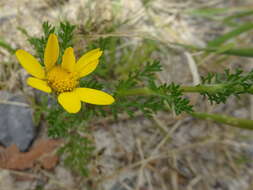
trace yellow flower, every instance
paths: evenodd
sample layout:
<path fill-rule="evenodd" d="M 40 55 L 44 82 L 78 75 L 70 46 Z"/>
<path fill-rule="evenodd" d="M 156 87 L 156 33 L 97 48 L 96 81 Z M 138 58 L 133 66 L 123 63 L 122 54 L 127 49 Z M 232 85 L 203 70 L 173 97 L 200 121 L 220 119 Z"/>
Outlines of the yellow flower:
<path fill-rule="evenodd" d="M 102 91 L 89 88 L 82 88 L 78 87 L 80 78 L 85 76 L 89 74 L 94 71 L 99 62 L 99 58 L 102 54 L 102 50 L 101 52 L 100 49 L 95 49 L 85 54 L 76 62 L 74 53 L 73 48 L 70 47 L 66 49 L 63 56 L 61 65 L 56 64 L 59 54 L 59 45 L 57 37 L 55 34 L 50 34 L 47 43 L 45 50 L 44 57 L 44 67 L 29 53 L 21 49 L 16 51 L 16 56 L 20 63 L 23 67 L 32 77 L 28 77 L 27 82 L 30 86 L 39 90 L 43 91 L 47 93 L 55 92 L 58 97 L 58 101 L 68 113 L 77 113 L 81 108 L 81 101 L 92 104 L 101 105 L 107 105 L 111 104 L 115 101 L 112 96 Z"/>

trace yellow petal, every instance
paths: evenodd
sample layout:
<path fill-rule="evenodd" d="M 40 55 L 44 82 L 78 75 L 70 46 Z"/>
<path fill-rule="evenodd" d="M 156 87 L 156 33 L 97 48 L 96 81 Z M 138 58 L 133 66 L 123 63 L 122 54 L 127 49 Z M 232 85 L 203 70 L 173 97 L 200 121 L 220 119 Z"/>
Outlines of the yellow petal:
<path fill-rule="evenodd" d="M 96 61 L 91 62 L 88 64 L 82 69 L 80 69 L 78 73 L 79 73 L 79 78 L 83 77 L 93 72 L 96 68 L 99 62 L 99 60 L 94 60 Z"/>
<path fill-rule="evenodd" d="M 46 67 L 47 70 L 51 70 L 49 69 L 52 68 L 57 61 L 58 60 L 59 52 L 59 45 L 57 37 L 55 34 L 50 34 L 49 38 L 48 39 L 44 54 L 44 63 Z"/>
<path fill-rule="evenodd" d="M 99 48 L 97 49 L 93 49 L 95 50 L 90 51 L 82 56 L 77 62 L 75 66 L 75 71 L 78 72 L 79 72 L 79 77 L 82 77 L 89 74 L 95 70 L 97 65 L 98 65 L 99 60 L 98 60 L 101 55 L 102 55 L 102 50 L 101 52 Z"/>
<path fill-rule="evenodd" d="M 73 72 L 74 71 L 75 61 L 75 57 L 74 53 L 73 48 L 70 47 L 66 49 L 63 56 L 62 64 L 62 68 L 70 72 Z"/>
<path fill-rule="evenodd" d="M 67 112 L 72 113 L 77 113 L 81 108 L 81 102 L 77 93 L 76 94 L 74 90 L 73 92 L 67 92 L 61 93 L 58 97 L 58 101 L 63 107 Z"/>
<path fill-rule="evenodd" d="M 36 78 L 30 77 L 27 79 L 27 84 L 31 86 L 32 87 L 47 93 L 51 93 L 52 90 L 51 89 L 48 85 L 47 82 Z"/>
<path fill-rule="evenodd" d="M 20 49 L 16 51 L 16 56 L 22 66 L 27 72 L 33 76 L 41 79 L 45 78 L 45 73 L 44 69 L 36 59 L 32 55 L 25 51 Z"/>
<path fill-rule="evenodd" d="M 85 102 L 98 105 L 107 105 L 111 104 L 115 101 L 113 97 L 110 95 L 102 91 L 88 88 L 79 88 L 75 89 L 75 91 L 79 96 L 79 99 L 84 102 Z"/>

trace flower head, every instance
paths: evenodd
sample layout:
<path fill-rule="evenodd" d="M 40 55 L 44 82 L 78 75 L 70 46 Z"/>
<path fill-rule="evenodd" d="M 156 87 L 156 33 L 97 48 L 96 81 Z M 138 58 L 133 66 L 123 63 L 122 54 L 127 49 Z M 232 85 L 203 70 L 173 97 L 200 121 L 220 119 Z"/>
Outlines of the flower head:
<path fill-rule="evenodd" d="M 61 65 L 56 64 L 59 56 L 59 45 L 57 37 L 55 34 L 50 34 L 47 43 L 44 54 L 44 67 L 29 53 L 21 49 L 16 51 L 16 56 L 20 63 L 23 67 L 32 77 L 28 77 L 27 82 L 30 86 L 39 90 L 49 93 L 54 92 L 58 97 L 58 102 L 62 105 L 64 109 L 70 113 L 76 113 L 80 110 L 81 106 L 81 101 L 88 103 L 99 105 L 108 105 L 114 103 L 114 98 L 110 95 L 102 91 L 94 89 L 88 88 L 83 88 L 79 87 L 79 79 L 89 74 L 94 71 L 97 66 L 99 62 L 99 58 L 102 54 L 102 50 L 101 52 L 100 49 L 96 49 L 92 50 L 85 54 L 76 62 L 74 53 L 73 48 L 69 47 L 64 52 Z"/>

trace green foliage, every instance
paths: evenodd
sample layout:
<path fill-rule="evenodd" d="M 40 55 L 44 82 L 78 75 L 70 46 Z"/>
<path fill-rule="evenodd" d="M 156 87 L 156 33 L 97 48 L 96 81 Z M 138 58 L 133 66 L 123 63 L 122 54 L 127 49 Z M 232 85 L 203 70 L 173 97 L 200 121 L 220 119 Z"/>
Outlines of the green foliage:
<path fill-rule="evenodd" d="M 214 19 L 216 16 L 220 15 L 220 23 L 216 23 L 222 26 L 225 24 L 231 27 L 229 31 L 213 39 L 208 42 L 206 47 L 200 47 L 193 45 L 179 44 L 175 44 L 194 51 L 203 51 L 207 53 L 214 53 L 224 55 L 230 55 L 246 57 L 253 57 L 253 48 L 250 43 L 247 47 L 240 47 L 238 41 L 238 37 L 241 36 L 240 40 L 250 41 L 246 39 L 243 39 L 243 35 L 250 34 L 253 28 L 253 25 L 251 21 L 243 20 L 244 17 L 249 17 L 253 15 L 253 10 L 248 8 L 235 10 L 230 11 L 229 9 L 225 8 L 203 8 L 205 9 L 200 9 L 188 11 L 187 12 L 195 16 L 202 16 Z M 224 16 L 228 13 L 231 14 L 228 16 Z"/>
<path fill-rule="evenodd" d="M 161 66 L 158 60 L 153 62 L 148 62 L 143 68 L 139 68 L 134 71 L 129 73 L 128 76 L 128 78 L 124 80 L 122 80 L 117 84 L 116 89 L 117 94 L 123 94 L 130 89 L 138 87 L 140 85 L 145 85 L 145 82 L 150 82 L 154 80 L 155 78 L 155 73 L 161 71 Z"/>
<path fill-rule="evenodd" d="M 4 39 L 0 38 L 0 47 L 1 47 L 7 50 L 9 53 L 14 54 L 15 53 L 15 49 L 10 45 L 12 44 L 7 43 Z"/>
<path fill-rule="evenodd" d="M 215 20 L 222 21 L 222 24 L 226 24 L 232 26 L 236 26 L 239 22 L 240 24 L 242 23 L 237 20 L 246 17 L 248 17 L 253 15 L 253 11 L 252 8 L 243 8 L 239 7 L 237 8 L 230 9 L 228 8 L 209 8 L 191 9 L 186 10 L 185 13 L 189 14 L 193 16 L 211 19 L 211 20 Z M 226 15 L 230 14 L 229 15 L 229 16 Z"/>
<path fill-rule="evenodd" d="M 138 44 L 128 44 L 128 37 L 113 36 L 109 36 L 96 38 L 83 46 L 82 53 L 95 48 L 101 48 L 104 53 L 100 60 L 99 66 L 96 70 L 96 76 L 92 75 L 80 80 L 80 87 L 94 88 L 108 92 L 113 95 L 116 101 L 113 105 L 107 106 L 99 106 L 84 104 L 81 110 L 78 114 L 69 114 L 58 105 L 55 101 L 48 97 L 43 101 L 37 110 L 36 121 L 43 116 L 48 123 L 48 135 L 53 138 L 64 138 L 65 144 L 59 151 L 63 156 L 65 164 L 84 175 L 88 174 L 88 165 L 94 151 L 93 142 L 90 137 L 89 124 L 94 121 L 100 118 L 113 115 L 117 119 L 119 114 L 126 112 L 130 117 L 134 117 L 137 111 L 141 111 L 144 115 L 148 117 L 159 111 L 171 111 L 176 114 L 186 113 L 199 118 L 211 118 L 210 115 L 201 114 L 193 111 L 193 107 L 184 95 L 187 92 L 183 86 L 174 83 L 168 84 L 156 84 L 156 74 L 162 70 L 160 62 L 152 59 L 153 52 L 160 50 L 160 46 L 155 42 L 151 40 L 144 40 Z M 252 93 L 253 71 L 245 74 L 241 70 L 237 70 L 234 74 L 227 71 L 222 74 L 214 73 L 202 78 L 202 83 L 191 88 L 197 91 L 190 91 L 200 93 L 212 102 L 221 103 L 225 103 L 228 97 L 232 95 L 238 96 L 243 93 Z M 43 35 L 40 37 L 30 37 L 24 29 L 23 31 L 33 47 L 42 64 L 43 63 L 44 51 L 49 34 L 54 32 L 58 35 L 60 46 L 60 57 L 57 63 L 60 63 L 64 50 L 68 47 L 73 45 L 73 41 L 75 26 L 65 22 L 55 27 L 46 22 L 43 25 Z M 204 51 L 211 52 L 218 52 L 224 54 L 243 54 L 242 49 L 233 52 L 233 48 L 221 49 L 220 45 L 243 32 L 237 32 L 219 39 L 210 43 L 210 47 L 204 48 Z M 235 125 L 235 120 L 227 117 L 220 118 L 217 116 L 212 116 L 213 120 L 225 123 L 228 119 L 232 120 L 228 124 Z M 115 25 L 104 28 L 105 34 L 115 31 Z M 251 122 L 243 120 L 242 125 L 249 126 Z M 252 52 L 247 49 L 246 54 L 253 57 Z M 194 50 L 203 50 L 198 48 Z M 193 46 L 185 46 L 191 48 Z"/>
<path fill-rule="evenodd" d="M 208 98 L 211 102 L 212 103 L 214 102 L 219 104 L 220 103 L 225 103 L 228 98 L 232 95 L 239 97 L 238 95 L 246 93 L 252 93 L 253 77 L 253 70 L 247 73 L 243 73 L 242 70 L 238 69 L 233 73 L 230 73 L 230 71 L 226 69 L 224 73 L 209 73 L 206 77 L 202 77 L 202 84 L 209 85 L 210 85 L 210 90 L 205 91 L 200 93 L 204 96 Z"/>
<path fill-rule="evenodd" d="M 49 136 L 55 138 L 59 138 L 68 136 L 68 133 L 78 121 L 76 120 L 76 116 L 72 114 L 69 114 L 62 109 L 59 105 L 56 104 L 47 110 L 46 118 L 45 118 L 49 125 L 48 134 Z"/>
<path fill-rule="evenodd" d="M 88 173 L 88 164 L 93 154 L 94 147 L 93 145 L 93 141 L 88 138 L 90 133 L 88 128 L 88 122 L 97 117 L 106 116 L 106 112 L 103 108 L 92 105 L 84 104 L 81 110 L 78 114 L 72 114 L 68 113 L 60 106 L 54 101 L 51 106 L 46 108 L 43 113 L 45 114 L 45 119 L 49 125 L 48 132 L 48 136 L 54 138 L 63 138 L 66 143 L 59 151 L 60 154 L 63 155 L 64 163 L 75 171 L 87 177 Z M 102 85 L 95 80 L 87 79 L 80 81 L 80 86 L 96 89 L 101 89 Z"/>
<path fill-rule="evenodd" d="M 211 19 L 215 18 L 213 17 L 215 16 L 227 13 L 230 10 L 227 8 L 200 8 L 202 9 L 186 10 L 185 12 L 193 16 L 203 17 Z"/>
<path fill-rule="evenodd" d="M 151 113 L 161 109 L 162 101 L 155 97 L 140 96 L 133 98 L 122 97 L 121 94 L 125 92 L 134 87 L 148 85 L 149 82 L 155 80 L 155 72 L 161 71 L 161 66 L 159 62 L 151 60 L 151 56 L 153 52 L 159 50 L 159 48 L 155 42 L 151 40 L 143 40 L 143 42 L 139 44 L 131 44 L 129 45 L 127 37 L 116 36 L 112 36 L 108 35 L 108 37 L 101 37 L 92 41 L 92 43 L 89 43 L 87 49 L 101 48 L 104 52 L 104 54 L 100 59 L 100 64 L 96 71 L 96 78 L 100 78 L 100 84 L 102 80 L 103 81 L 105 89 L 114 89 L 114 97 L 116 98 L 116 102 L 110 106 L 111 110 L 106 110 L 106 115 L 113 114 L 117 119 L 117 115 L 121 113 L 126 112 L 133 117 L 136 110 L 140 110 L 146 115 L 150 115 Z M 113 24 L 105 29 L 105 33 L 115 32 L 117 28 Z"/>
<path fill-rule="evenodd" d="M 234 26 L 237 25 L 238 25 L 238 19 L 240 19 L 251 16 L 253 15 L 253 10 L 251 9 L 244 9 L 246 10 L 241 10 L 230 16 L 226 17 L 223 19 L 223 23 Z"/>
<path fill-rule="evenodd" d="M 134 111 L 141 110 L 146 116 L 150 116 L 151 114 L 161 110 L 167 110 L 168 108 L 173 111 L 177 114 L 184 112 L 192 112 L 192 107 L 189 103 L 188 99 L 182 97 L 183 95 L 179 85 L 173 83 L 169 85 L 168 84 L 158 85 L 155 84 L 155 73 L 161 71 L 161 66 L 158 60 L 153 62 L 149 62 L 143 67 L 131 72 L 126 80 L 122 80 L 117 84 L 115 92 L 115 96 L 117 99 L 116 103 L 112 106 L 113 114 L 117 119 L 117 114 L 123 111 L 127 112 L 131 117 L 134 116 Z M 147 90 L 151 92 L 150 96 L 146 96 L 145 91 L 143 96 L 141 92 L 137 89 L 144 86 L 148 86 Z M 125 97 L 132 91 L 129 89 L 135 89 L 137 95 L 132 97 Z"/>
<path fill-rule="evenodd" d="M 164 106 L 165 105 L 169 105 L 170 110 L 172 110 L 178 115 L 182 113 L 183 112 L 190 113 L 193 111 L 192 107 L 193 106 L 189 104 L 189 99 L 183 98 L 183 92 L 179 85 L 172 83 L 170 84 L 164 84 L 157 87 L 155 86 L 153 86 L 152 90 L 155 92 L 158 97 L 162 100 Z"/>
<path fill-rule="evenodd" d="M 68 22 L 61 22 L 59 27 L 57 28 L 53 26 L 48 22 L 44 22 L 42 26 L 43 34 L 41 37 L 33 37 L 29 35 L 27 31 L 23 28 L 19 28 L 19 29 L 22 33 L 26 35 L 28 41 L 33 47 L 35 49 L 36 55 L 39 59 L 41 64 L 43 65 L 44 63 L 44 52 L 48 38 L 51 33 L 55 33 L 58 35 L 60 48 L 60 52 L 59 64 L 61 61 L 61 56 L 62 56 L 65 49 L 73 45 L 72 41 L 73 39 L 73 35 L 75 27 L 75 25 L 72 25 Z"/>
<path fill-rule="evenodd" d="M 66 144 L 61 148 L 59 149 L 59 153 L 64 155 L 64 162 L 74 170 L 79 172 L 83 175 L 87 175 L 88 171 L 87 164 L 90 159 L 92 155 L 93 146 L 92 141 L 85 136 L 80 135 L 80 131 L 81 132 L 88 135 L 87 125 L 86 121 L 92 116 L 101 114 L 101 111 L 96 111 L 94 107 L 91 107 L 89 110 L 76 115 L 68 113 L 59 106 L 54 100 L 44 95 L 41 99 L 40 106 L 36 107 L 35 121 L 38 123 L 42 113 L 49 125 L 48 132 L 49 137 L 56 138 L 64 138 Z M 67 22 L 62 22 L 58 28 L 51 25 L 47 22 L 44 22 L 42 28 L 43 26 L 43 35 L 40 37 L 32 37 L 28 34 L 26 30 L 21 28 L 20 29 L 27 37 L 29 42 L 34 48 L 36 52 L 36 56 L 40 59 L 41 64 L 43 64 L 44 55 L 44 51 L 48 38 L 51 33 L 56 33 L 58 36 L 60 48 L 60 54 L 59 63 L 61 62 L 61 58 L 65 49 L 68 47 L 73 45 L 72 42 L 75 26 L 70 24 Z M 95 88 L 100 88 L 101 86 L 96 81 L 87 80 L 81 81 L 81 85 L 88 87 Z M 50 101 L 51 105 L 47 106 Z"/>
<path fill-rule="evenodd" d="M 241 154 L 243 155 L 238 155 L 238 156 L 234 158 L 235 163 L 238 165 L 244 165 L 248 163 L 251 163 L 252 161 L 252 157 L 249 156 L 245 154 Z"/>
<path fill-rule="evenodd" d="M 47 22 L 44 22 L 42 26 L 43 30 L 43 35 L 40 37 L 33 37 L 29 36 L 27 32 L 25 30 L 25 34 L 27 34 L 28 40 L 28 41 L 33 47 L 35 49 L 36 55 L 39 59 L 41 64 L 43 65 L 44 63 L 44 49 L 45 49 L 48 38 L 51 33 L 54 33 L 55 29 L 55 27 L 54 27 Z"/>
<path fill-rule="evenodd" d="M 155 74 L 155 72 L 161 71 L 161 66 L 159 62 L 158 61 L 154 61 L 153 63 L 148 62 L 143 69 L 138 69 L 134 71 L 129 73 L 128 78 L 124 80 L 120 80 L 118 84 L 116 85 L 114 97 L 115 96 L 117 100 L 112 106 L 112 112 L 115 118 L 117 118 L 117 115 L 122 112 L 126 112 L 132 117 L 134 116 L 134 112 L 137 110 L 141 110 L 147 116 L 161 108 L 161 101 L 155 97 L 139 96 L 129 98 L 124 96 L 129 90 L 130 89 L 136 88 L 140 86 L 142 86 L 148 83 L 149 81 L 154 80 Z"/>
<path fill-rule="evenodd" d="M 194 51 L 203 51 L 209 53 L 214 53 L 224 55 L 229 55 L 245 57 L 253 57 L 253 48 L 251 47 L 239 48 L 235 48 L 234 45 L 232 47 L 230 44 L 222 46 L 214 47 L 203 47 L 205 48 L 195 46 L 193 45 L 189 45 L 177 43 L 174 43 L 174 45 L 180 46 L 187 49 Z"/>
<path fill-rule="evenodd" d="M 86 27 L 87 23 L 82 27 L 86 30 L 80 32 L 81 34 L 87 41 L 85 45 L 87 46 L 84 52 L 95 48 L 99 48 L 103 51 L 103 55 L 100 59 L 100 63 L 98 68 L 96 70 L 96 76 L 106 81 L 110 81 L 114 82 L 115 80 L 124 79 L 128 78 L 128 73 L 133 71 L 137 69 L 147 62 L 152 61 L 152 54 L 159 49 L 158 43 L 152 40 L 144 39 L 138 43 L 135 44 L 129 43 L 129 37 L 124 37 L 124 34 L 120 35 L 120 31 L 117 31 L 120 26 L 127 24 L 128 20 L 125 21 L 107 24 L 108 25 L 104 26 L 102 24 L 103 30 L 102 34 L 97 35 L 102 37 L 94 37 L 89 33 L 95 33 L 94 36 L 96 36 L 94 29 L 94 27 L 101 27 L 99 26 L 95 26 L 92 28 Z M 96 28 L 96 30 L 101 30 L 100 28 Z M 113 34 L 115 33 L 119 33 L 118 35 Z"/>
<path fill-rule="evenodd" d="M 100 38 L 89 45 L 86 49 L 91 49 L 99 47 L 106 53 L 101 59 L 100 67 L 97 70 L 97 78 L 91 77 L 84 78 L 80 82 L 80 87 L 85 87 L 105 90 L 115 88 L 115 93 L 116 103 L 109 108 L 111 109 L 86 104 L 78 114 L 70 114 L 61 108 L 58 104 L 54 103 L 49 107 L 41 106 L 44 110 L 45 118 L 49 125 L 48 131 L 48 135 L 53 138 L 64 138 L 66 143 L 58 152 L 64 155 L 64 162 L 73 169 L 79 171 L 82 175 L 87 175 L 87 165 L 91 157 L 93 148 L 92 141 L 87 138 L 79 134 L 89 134 L 87 129 L 88 123 L 96 118 L 103 117 L 113 114 L 116 118 L 119 113 L 127 112 L 130 116 L 134 116 L 134 112 L 138 110 L 142 111 L 144 115 L 148 116 L 160 110 L 167 110 L 168 106 L 178 114 L 184 111 L 191 111 L 191 106 L 188 105 L 189 101 L 182 97 L 182 92 L 179 85 L 174 84 L 157 86 L 154 82 L 156 78 L 156 73 L 162 70 L 159 61 L 149 61 L 150 54 L 157 49 L 156 45 L 151 41 L 146 41 L 146 46 L 142 45 L 136 47 L 134 52 L 131 47 L 127 47 L 123 50 L 118 52 L 121 58 L 119 60 L 116 56 L 118 49 L 118 45 L 126 42 L 118 37 L 109 37 L 105 38 Z M 55 31 L 59 35 L 59 39 L 62 55 L 64 48 L 70 46 L 73 35 L 74 27 L 66 23 L 61 23 L 59 29 L 56 29 L 47 23 L 44 26 L 44 37 L 34 39 L 38 44 L 34 43 L 37 48 L 34 48 L 40 52 L 42 46 L 44 48 L 50 31 Z M 125 97 L 122 95 L 130 89 L 143 86 L 147 86 L 158 94 L 150 96 L 137 96 L 130 98 Z M 122 78 L 118 82 L 113 79 L 116 78 Z M 113 83 L 106 84 L 107 80 Z M 48 100 L 43 103 L 47 104 Z M 146 60 L 146 64 L 142 63 Z M 123 67 L 118 67 L 119 64 Z M 109 68 L 115 68 L 112 70 Z"/>
<path fill-rule="evenodd" d="M 103 88 L 103 84 L 100 83 L 96 80 L 88 78 L 83 78 L 85 79 L 80 80 L 80 85 L 79 83 L 80 87 L 82 87 L 91 88 L 101 90 Z"/>
<path fill-rule="evenodd" d="M 151 4 L 153 0 L 141 0 L 142 3 L 145 8 L 150 4 Z"/>
<path fill-rule="evenodd" d="M 203 112 L 193 112 L 189 114 L 196 118 L 203 119 L 211 121 L 213 121 L 229 125 L 232 127 L 235 127 L 243 129 L 252 130 L 253 130 L 253 120 L 246 119 L 242 118 L 238 118 L 225 115 L 218 113 L 220 114 L 211 114 Z"/>
<path fill-rule="evenodd" d="M 68 22 L 61 23 L 63 22 L 60 23 L 59 31 L 57 33 L 59 38 L 59 42 L 62 50 L 64 50 L 69 47 L 74 45 L 72 41 L 74 36 L 74 31 L 76 26 L 74 25 L 72 25 Z"/>
<path fill-rule="evenodd" d="M 80 173 L 81 175 L 88 176 L 88 163 L 92 156 L 93 150 L 94 150 L 93 141 L 88 138 L 89 134 L 87 123 L 88 118 L 89 119 L 90 114 L 86 112 L 93 113 L 93 109 L 88 109 L 78 114 L 69 114 L 58 105 L 51 105 L 53 106 L 46 109 L 48 110 L 44 110 L 45 118 L 49 125 L 48 132 L 49 137 L 56 138 L 63 138 L 65 141 L 65 145 L 58 150 L 59 154 L 63 155 L 65 165 L 71 167 L 75 171 Z M 92 114 L 93 116 L 96 114 Z"/>
<path fill-rule="evenodd" d="M 91 158 L 94 149 L 93 144 L 93 142 L 86 137 L 81 136 L 81 135 L 76 133 L 72 133 L 70 136 L 69 134 L 67 139 L 64 139 L 68 142 L 60 149 L 59 153 L 64 155 L 65 159 L 64 160 L 65 165 L 69 166 L 70 167 L 75 171 L 79 172 L 81 175 L 86 176 L 88 175 L 88 169 L 87 167 Z"/>
<path fill-rule="evenodd" d="M 76 26 L 74 25 L 72 25 L 68 22 L 61 22 L 57 33 L 59 39 L 60 51 L 60 60 L 59 58 L 58 63 L 61 63 L 61 57 L 63 54 L 65 49 L 73 46 L 73 42 L 74 32 Z"/>
<path fill-rule="evenodd" d="M 208 47 L 216 47 L 220 46 L 227 41 L 233 39 L 238 36 L 248 31 L 253 29 L 253 24 L 251 23 L 245 23 L 247 24 L 243 24 L 237 27 L 231 31 L 218 37 L 213 40 L 208 42 Z"/>

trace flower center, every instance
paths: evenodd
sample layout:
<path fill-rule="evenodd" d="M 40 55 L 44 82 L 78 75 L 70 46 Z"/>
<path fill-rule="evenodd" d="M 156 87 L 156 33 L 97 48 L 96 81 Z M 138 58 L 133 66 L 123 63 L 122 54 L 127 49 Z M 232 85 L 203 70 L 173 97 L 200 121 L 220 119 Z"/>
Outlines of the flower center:
<path fill-rule="evenodd" d="M 78 84 L 77 75 L 76 73 L 72 73 L 65 70 L 59 66 L 54 66 L 47 74 L 47 81 L 49 86 L 57 93 L 68 92 L 73 90 Z"/>

